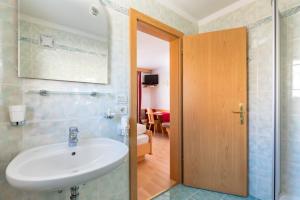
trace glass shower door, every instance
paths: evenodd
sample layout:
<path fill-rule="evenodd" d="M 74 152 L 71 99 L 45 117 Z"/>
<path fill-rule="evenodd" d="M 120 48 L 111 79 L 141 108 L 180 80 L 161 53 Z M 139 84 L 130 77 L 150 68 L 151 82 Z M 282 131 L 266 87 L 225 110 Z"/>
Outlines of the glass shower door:
<path fill-rule="evenodd" d="M 280 125 L 280 191 L 279 200 L 300 200 L 300 0 L 278 0 L 278 6 L 280 15 L 279 17 L 280 53 L 279 51 L 280 59 Z"/>

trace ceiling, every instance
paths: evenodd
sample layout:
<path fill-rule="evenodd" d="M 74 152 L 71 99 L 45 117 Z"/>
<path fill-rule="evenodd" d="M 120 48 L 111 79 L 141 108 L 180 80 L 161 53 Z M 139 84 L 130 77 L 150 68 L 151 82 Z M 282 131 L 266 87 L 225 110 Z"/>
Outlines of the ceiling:
<path fill-rule="evenodd" d="M 138 31 L 137 40 L 137 59 L 138 67 L 144 67 L 150 69 L 154 69 L 164 67 L 169 67 L 169 42 L 160 39 L 145 33 Z"/>
<path fill-rule="evenodd" d="M 234 8 L 242 4 L 248 3 L 252 0 L 187 0 L 160 0 L 159 2 L 167 7 L 172 10 L 186 18 L 192 21 L 198 22 L 219 12 L 223 10 L 228 10 L 228 8 Z"/>

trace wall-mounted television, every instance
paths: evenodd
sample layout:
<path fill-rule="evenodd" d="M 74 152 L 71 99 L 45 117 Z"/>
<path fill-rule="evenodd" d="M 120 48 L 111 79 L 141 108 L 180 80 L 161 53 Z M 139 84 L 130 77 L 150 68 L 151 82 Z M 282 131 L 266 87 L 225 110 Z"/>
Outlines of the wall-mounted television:
<path fill-rule="evenodd" d="M 153 86 L 154 85 L 158 85 L 159 83 L 159 78 L 158 74 L 153 74 L 149 75 L 144 75 L 144 78 L 143 85 Z"/>

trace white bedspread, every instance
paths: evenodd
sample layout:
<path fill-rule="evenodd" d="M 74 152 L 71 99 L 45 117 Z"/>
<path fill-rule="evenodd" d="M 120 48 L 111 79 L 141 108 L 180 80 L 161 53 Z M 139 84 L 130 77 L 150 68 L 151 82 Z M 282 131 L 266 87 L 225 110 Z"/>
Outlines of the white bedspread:
<path fill-rule="evenodd" d="M 137 135 L 141 135 L 147 132 L 145 131 L 147 130 L 145 125 L 141 124 L 137 124 Z"/>
<path fill-rule="evenodd" d="M 138 135 L 137 138 L 137 145 L 148 143 L 149 139 L 149 136 L 145 134 L 140 134 L 142 135 Z"/>

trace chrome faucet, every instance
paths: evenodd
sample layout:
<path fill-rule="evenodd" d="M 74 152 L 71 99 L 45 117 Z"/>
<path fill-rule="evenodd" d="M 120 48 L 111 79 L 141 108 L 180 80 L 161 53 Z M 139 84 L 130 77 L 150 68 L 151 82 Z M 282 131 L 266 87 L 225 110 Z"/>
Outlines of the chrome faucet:
<path fill-rule="evenodd" d="M 78 135 L 79 131 L 77 127 L 70 127 L 69 130 L 69 138 L 68 143 L 69 147 L 73 147 L 77 146 L 78 140 Z"/>

